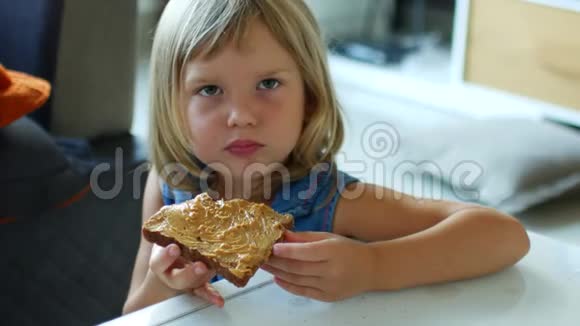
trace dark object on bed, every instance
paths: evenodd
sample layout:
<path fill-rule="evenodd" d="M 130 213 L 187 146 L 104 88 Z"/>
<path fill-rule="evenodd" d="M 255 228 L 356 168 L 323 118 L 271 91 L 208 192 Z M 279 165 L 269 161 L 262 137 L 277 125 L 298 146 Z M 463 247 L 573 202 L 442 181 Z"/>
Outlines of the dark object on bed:
<path fill-rule="evenodd" d="M 73 169 L 64 155 L 51 136 L 30 119 L 24 117 L 0 129 L 0 199 L 0 217 L 23 217 L 41 213 L 49 209 L 64 205 L 73 197 L 89 185 L 88 175 L 84 175 Z"/>

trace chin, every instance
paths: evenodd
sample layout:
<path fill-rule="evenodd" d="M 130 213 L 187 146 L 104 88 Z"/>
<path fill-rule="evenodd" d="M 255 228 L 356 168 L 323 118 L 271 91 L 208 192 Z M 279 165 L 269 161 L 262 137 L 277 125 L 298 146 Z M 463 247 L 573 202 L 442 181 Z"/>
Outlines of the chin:
<path fill-rule="evenodd" d="M 232 174 L 235 178 L 241 178 L 246 174 L 250 176 L 259 175 L 266 175 L 274 171 L 280 171 L 283 166 L 281 161 L 269 160 L 262 160 L 254 159 L 252 160 L 240 160 L 232 162 L 228 165 Z"/>

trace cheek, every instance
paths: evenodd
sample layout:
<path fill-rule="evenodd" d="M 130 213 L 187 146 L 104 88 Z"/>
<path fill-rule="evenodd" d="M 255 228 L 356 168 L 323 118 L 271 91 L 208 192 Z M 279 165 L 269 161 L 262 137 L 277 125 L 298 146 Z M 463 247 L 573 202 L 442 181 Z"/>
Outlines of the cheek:
<path fill-rule="evenodd" d="M 200 100 L 192 99 L 187 107 L 187 121 L 190 128 L 190 134 L 195 135 L 202 135 L 207 132 L 215 129 L 217 120 L 221 117 L 218 116 L 219 109 L 216 103 L 211 103 L 211 101 L 205 100 Z"/>
<path fill-rule="evenodd" d="M 273 109 L 269 110 L 265 110 L 267 123 L 270 127 L 271 133 L 277 135 L 288 142 L 295 142 L 301 132 L 304 118 L 304 102 L 300 96 L 293 93 L 286 96 L 280 96 L 269 99 L 270 102 L 268 106 Z"/>
<path fill-rule="evenodd" d="M 272 115 L 276 115 L 277 120 L 286 125 L 294 124 L 297 121 L 302 121 L 304 116 L 305 104 L 301 89 L 293 86 L 291 89 L 287 89 L 271 96 L 265 98 L 265 101 L 268 107 L 273 108 L 272 110 L 268 110 Z"/>
<path fill-rule="evenodd" d="M 188 131 L 193 143 L 194 151 L 200 151 L 204 152 L 209 148 L 215 147 L 214 144 L 219 140 L 219 136 L 221 132 L 219 121 L 220 117 L 215 112 L 209 112 L 194 106 L 190 105 L 187 110 L 186 118 L 189 129 Z"/>

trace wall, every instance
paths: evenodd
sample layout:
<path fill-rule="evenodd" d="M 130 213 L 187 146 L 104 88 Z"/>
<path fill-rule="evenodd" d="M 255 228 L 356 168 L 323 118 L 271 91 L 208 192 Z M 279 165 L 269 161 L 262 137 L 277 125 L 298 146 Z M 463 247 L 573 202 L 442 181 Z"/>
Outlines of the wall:
<path fill-rule="evenodd" d="M 133 112 L 133 97 L 135 81 L 135 60 L 137 1 L 133 0 L 66 0 L 60 44 L 56 85 L 53 95 L 53 108 L 52 125 L 55 134 L 67 136 L 92 136 L 122 132 L 130 130 Z"/>

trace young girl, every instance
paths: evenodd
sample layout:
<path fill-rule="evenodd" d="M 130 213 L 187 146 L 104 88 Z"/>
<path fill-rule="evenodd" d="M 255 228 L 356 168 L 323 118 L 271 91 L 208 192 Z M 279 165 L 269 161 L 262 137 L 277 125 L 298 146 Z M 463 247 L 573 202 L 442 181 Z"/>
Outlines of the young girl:
<path fill-rule="evenodd" d="M 514 218 L 489 208 L 468 204 L 443 201 L 420 200 L 371 184 L 365 184 L 336 168 L 334 158 L 343 141 L 343 127 L 337 101 L 330 81 L 323 43 L 315 20 L 302 0 L 173 0 L 168 3 L 157 28 L 152 53 L 152 113 L 151 150 L 153 166 L 146 187 L 143 206 L 143 219 L 147 219 L 164 205 L 185 201 L 206 190 L 223 199 L 243 198 L 268 204 L 281 213 L 291 213 L 295 219 L 296 230 L 287 233 L 285 242 L 275 245 L 271 259 L 262 268 L 275 276 L 275 283 L 288 292 L 324 301 L 337 301 L 369 291 L 390 290 L 475 277 L 498 271 L 515 263 L 528 252 L 529 242 L 525 230 Z M 201 262 L 184 262 L 177 245 L 158 247 L 141 239 L 124 314 L 186 292 L 199 296 L 222 307 L 224 300 L 210 284 L 216 274 Z"/>

